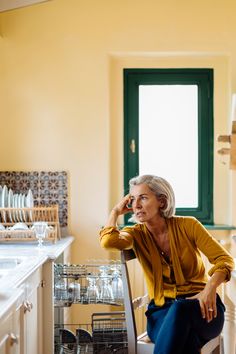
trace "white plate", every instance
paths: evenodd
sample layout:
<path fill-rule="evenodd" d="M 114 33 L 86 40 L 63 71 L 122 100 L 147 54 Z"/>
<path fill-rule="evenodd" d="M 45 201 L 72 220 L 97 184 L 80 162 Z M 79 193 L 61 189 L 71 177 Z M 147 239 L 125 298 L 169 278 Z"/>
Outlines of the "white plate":
<path fill-rule="evenodd" d="M 18 208 L 18 194 L 14 194 L 13 199 L 13 206 L 14 208 Z M 18 211 L 16 209 L 13 214 L 14 221 L 17 222 L 19 221 L 18 215 Z"/>
<path fill-rule="evenodd" d="M 34 204 L 33 195 L 31 189 L 29 189 L 26 197 L 26 207 L 29 208 L 33 208 Z M 30 222 L 31 221 L 33 221 L 32 212 L 31 210 L 28 215 L 29 215 Z"/>
<path fill-rule="evenodd" d="M 2 190 L 1 203 L 1 207 L 6 208 L 7 208 L 8 204 L 8 189 L 6 185 L 5 184 Z"/>
<path fill-rule="evenodd" d="M 13 210 L 12 212 L 12 216 L 13 222 L 14 222 L 18 221 L 16 219 L 16 211 Z M 13 194 L 13 196 L 12 207 L 15 208 L 15 202 L 14 204 L 15 198 L 15 194 Z"/>
<path fill-rule="evenodd" d="M 19 222 L 15 224 L 11 227 L 11 230 L 28 230 L 28 226 L 24 223 L 23 222 Z"/>
<path fill-rule="evenodd" d="M 19 197 L 18 203 L 20 210 L 21 208 L 20 213 L 21 221 L 24 222 L 22 221 L 26 221 L 25 218 L 25 212 L 21 209 L 24 208 L 24 197 L 26 197 L 22 194 L 20 194 Z"/>
<path fill-rule="evenodd" d="M 0 209 L 1 207 L 1 200 L 2 190 L 2 186 L 0 184 Z"/>
<path fill-rule="evenodd" d="M 1 207 L 3 208 L 7 208 L 8 204 L 8 189 L 6 185 L 4 185 L 2 190 L 1 201 Z M 6 217 L 6 212 L 4 211 L 2 211 L 2 215 L 3 221 L 6 223 L 7 222 Z"/>
<path fill-rule="evenodd" d="M 13 206 L 13 192 L 10 188 L 8 194 L 8 208 L 12 208 Z M 11 211 L 9 211 L 8 214 L 10 221 L 11 222 L 13 222 L 13 216 L 12 218 L 13 212 Z"/>
<path fill-rule="evenodd" d="M 33 208 L 34 205 L 33 196 L 31 189 L 29 189 L 26 197 L 26 206 L 29 208 Z"/>
<path fill-rule="evenodd" d="M 21 208 L 25 208 L 25 203 L 26 197 L 23 193 L 21 199 Z M 21 211 L 23 220 L 24 221 L 26 222 L 26 214 L 24 210 Z"/>
<path fill-rule="evenodd" d="M 22 195 L 21 192 L 18 196 L 17 207 L 20 209 L 21 209 L 21 205 L 23 205 L 21 203 Z M 23 220 L 22 215 L 22 211 L 20 210 L 18 212 L 18 216 L 20 220 L 21 223 L 23 221 L 22 218 Z"/>

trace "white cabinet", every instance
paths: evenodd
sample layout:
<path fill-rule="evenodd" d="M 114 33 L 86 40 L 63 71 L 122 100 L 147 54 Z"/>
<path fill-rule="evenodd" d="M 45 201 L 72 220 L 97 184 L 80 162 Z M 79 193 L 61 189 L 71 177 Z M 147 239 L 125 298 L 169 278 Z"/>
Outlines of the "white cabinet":
<path fill-rule="evenodd" d="M 42 349 L 42 354 L 54 354 L 54 314 L 53 291 L 54 276 L 53 265 L 53 261 L 47 261 L 43 266 L 43 281 L 42 296 L 41 300 L 44 306 L 41 305 L 41 310 L 43 306 L 43 312 L 41 312 L 43 319 L 43 325 L 41 338 L 43 338 Z"/>
<path fill-rule="evenodd" d="M 12 349 L 10 348 L 14 346 L 10 344 L 10 335 L 12 332 L 13 313 L 12 312 L 8 314 L 7 315 L 2 321 L 1 319 L 0 338 L 0 354 L 4 354 L 13 353 Z"/>
<path fill-rule="evenodd" d="M 17 306 L 17 299 L 13 303 L 11 307 L 6 311 L 5 315 L 1 318 L 0 333 L 0 354 L 20 354 L 20 345 L 21 327 L 20 323 L 21 311 L 21 306 Z M 20 295 L 19 293 L 19 297 L 20 299 Z M 19 301 L 21 302 L 21 298 Z"/>
<path fill-rule="evenodd" d="M 20 345 L 21 327 L 21 321 L 20 323 L 21 317 L 21 306 L 19 305 L 17 305 L 13 316 L 13 329 L 9 336 L 10 353 L 13 354 L 20 354 Z M 22 303 L 22 302 L 20 299 L 20 303 Z"/>
<path fill-rule="evenodd" d="M 0 252 L 15 258 L 22 257 L 22 261 L 15 269 L 10 269 L 8 275 L 0 276 L 0 354 L 54 354 L 54 318 L 53 287 L 54 279 L 53 264 L 54 260 L 64 253 L 73 241 L 72 236 L 59 240 L 56 244 L 45 246 L 43 252 L 39 254 L 37 246 L 15 245 L 11 248 L 8 244 L 4 245 L 0 244 Z"/>
<path fill-rule="evenodd" d="M 19 285 L 19 289 L 14 290 L 19 294 L 1 319 L 0 326 L 0 354 L 36 354 L 53 353 L 49 351 L 43 351 L 43 337 L 42 333 L 43 323 L 43 286 L 42 273 L 43 275 L 42 267 L 40 267 L 27 278 Z"/>
<path fill-rule="evenodd" d="M 22 281 L 18 287 L 23 293 L 20 300 L 3 319 L 0 324 L 0 354 L 54 354 L 54 317 L 53 294 L 53 265 L 52 261 L 48 261 L 35 270 L 32 274 Z"/>
<path fill-rule="evenodd" d="M 43 285 L 42 276 L 42 267 L 40 267 L 32 274 L 28 277 L 20 287 L 24 290 L 24 300 L 21 306 L 20 311 L 20 325 L 21 329 L 20 342 L 20 354 L 43 354 L 42 345 L 42 325 L 43 321 L 42 290 L 43 292 L 42 283 Z"/>

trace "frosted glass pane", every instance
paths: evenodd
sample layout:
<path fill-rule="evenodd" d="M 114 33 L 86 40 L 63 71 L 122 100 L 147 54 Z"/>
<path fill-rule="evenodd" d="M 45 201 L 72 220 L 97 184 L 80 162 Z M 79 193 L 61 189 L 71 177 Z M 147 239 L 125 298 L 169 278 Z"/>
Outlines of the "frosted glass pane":
<path fill-rule="evenodd" d="M 139 174 L 154 174 L 165 178 L 170 182 L 174 189 L 176 198 L 176 207 L 180 208 L 183 207 L 194 208 L 198 207 L 198 90 L 197 85 L 139 85 Z"/>

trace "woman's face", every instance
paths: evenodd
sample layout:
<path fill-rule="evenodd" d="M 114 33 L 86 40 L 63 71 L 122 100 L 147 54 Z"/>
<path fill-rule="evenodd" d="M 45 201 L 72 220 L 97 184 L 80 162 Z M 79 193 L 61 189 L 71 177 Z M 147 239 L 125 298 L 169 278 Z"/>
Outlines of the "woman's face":
<path fill-rule="evenodd" d="M 163 202 L 162 200 L 158 200 L 156 196 L 150 189 L 146 184 L 141 184 L 139 185 L 133 186 L 130 191 L 130 198 L 132 206 L 133 212 L 135 215 L 136 219 L 140 222 L 147 222 L 154 221 L 156 217 L 160 216 L 159 208 L 163 206 Z"/>

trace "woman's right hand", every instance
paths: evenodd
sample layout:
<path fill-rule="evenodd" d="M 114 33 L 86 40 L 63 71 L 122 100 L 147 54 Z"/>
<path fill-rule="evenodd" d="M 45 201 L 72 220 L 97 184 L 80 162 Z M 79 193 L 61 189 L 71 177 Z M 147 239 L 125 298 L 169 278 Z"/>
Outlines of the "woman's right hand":
<path fill-rule="evenodd" d="M 105 227 L 117 227 L 117 220 L 119 216 L 127 213 L 131 211 L 133 207 L 129 206 L 130 202 L 130 196 L 128 193 L 126 196 L 122 198 L 122 199 L 118 204 L 114 206 L 110 213 L 106 224 Z"/>
<path fill-rule="evenodd" d="M 122 198 L 122 199 L 118 204 L 113 207 L 112 211 L 114 211 L 117 215 L 117 216 L 125 214 L 130 212 L 131 210 L 132 212 L 132 206 L 129 205 L 131 201 L 130 198 L 130 194 L 127 194 L 126 196 Z"/>

